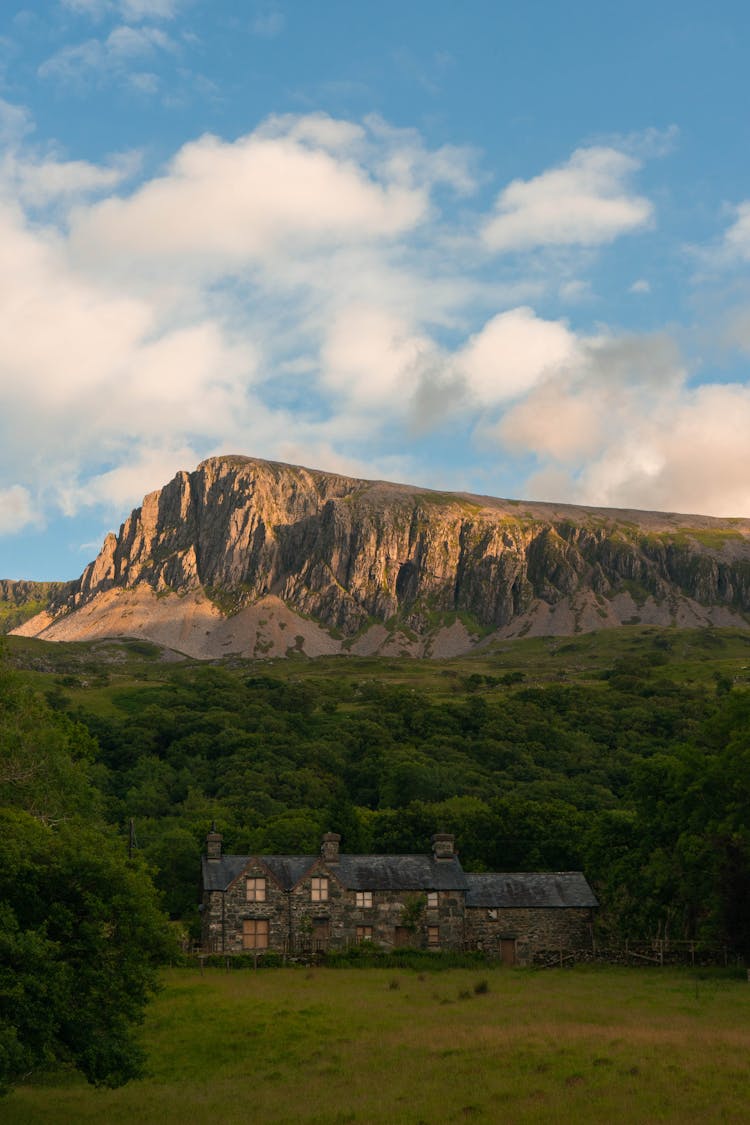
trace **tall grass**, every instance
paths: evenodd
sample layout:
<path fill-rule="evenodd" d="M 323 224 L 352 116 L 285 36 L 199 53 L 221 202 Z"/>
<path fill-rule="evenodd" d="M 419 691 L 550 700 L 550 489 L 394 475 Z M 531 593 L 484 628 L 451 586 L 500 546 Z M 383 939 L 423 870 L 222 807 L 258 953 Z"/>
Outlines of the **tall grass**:
<path fill-rule="evenodd" d="M 66 1075 L 18 1089 L 0 1107 L 3 1122 L 191 1123 L 292 1122 L 321 1125 L 348 1122 L 412 1125 L 462 1121 L 523 1123 L 648 1122 L 697 1123 L 747 1120 L 750 1101 L 750 986 L 744 979 L 671 970 L 584 969 L 540 972 L 481 968 L 443 972 L 301 969 L 272 972 L 169 970 L 164 990 L 151 1009 L 144 1032 L 151 1059 L 151 1076 L 117 1091 L 97 1091 Z"/>

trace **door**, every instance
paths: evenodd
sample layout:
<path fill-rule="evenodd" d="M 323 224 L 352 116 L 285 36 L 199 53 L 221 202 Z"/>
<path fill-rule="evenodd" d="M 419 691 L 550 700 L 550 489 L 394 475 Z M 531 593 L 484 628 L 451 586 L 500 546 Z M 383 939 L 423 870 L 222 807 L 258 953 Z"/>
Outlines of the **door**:
<path fill-rule="evenodd" d="M 328 946 L 330 935 L 330 920 L 325 918 L 315 918 L 313 922 L 312 938 L 314 951 L 318 951 L 325 950 Z"/>
<path fill-rule="evenodd" d="M 503 938 L 501 941 L 501 958 L 503 966 L 513 966 L 516 962 L 516 940 Z"/>

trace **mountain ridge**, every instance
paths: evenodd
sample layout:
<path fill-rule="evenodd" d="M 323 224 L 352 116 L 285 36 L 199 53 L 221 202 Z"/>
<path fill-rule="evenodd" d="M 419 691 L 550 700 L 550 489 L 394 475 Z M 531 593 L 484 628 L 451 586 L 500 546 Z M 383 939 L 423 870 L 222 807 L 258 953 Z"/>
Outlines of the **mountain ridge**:
<path fill-rule="evenodd" d="M 283 655 L 288 653 L 371 652 L 424 656 L 451 655 L 498 637 L 545 633 L 569 634 L 626 623 L 750 626 L 750 520 L 512 500 L 352 477 L 238 455 L 203 460 L 192 473 L 181 471 L 162 488 L 146 496 L 75 582 L 55 586 L 44 610 L 13 631 L 52 640 L 111 635 L 143 636 L 192 655 Z"/>

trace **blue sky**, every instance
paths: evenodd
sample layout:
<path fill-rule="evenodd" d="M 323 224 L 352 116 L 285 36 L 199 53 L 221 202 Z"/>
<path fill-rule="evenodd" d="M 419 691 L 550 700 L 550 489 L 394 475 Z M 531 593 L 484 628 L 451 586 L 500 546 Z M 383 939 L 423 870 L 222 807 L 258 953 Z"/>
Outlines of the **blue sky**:
<path fill-rule="evenodd" d="M 0 239 L 5 263 L 0 287 L 0 578 L 74 578 L 141 497 L 208 455 L 231 451 L 367 476 L 513 497 L 750 516 L 750 143 L 750 11 L 741 3 L 484 2 L 256 3 L 251 0 L 6 0 L 0 16 Z"/>

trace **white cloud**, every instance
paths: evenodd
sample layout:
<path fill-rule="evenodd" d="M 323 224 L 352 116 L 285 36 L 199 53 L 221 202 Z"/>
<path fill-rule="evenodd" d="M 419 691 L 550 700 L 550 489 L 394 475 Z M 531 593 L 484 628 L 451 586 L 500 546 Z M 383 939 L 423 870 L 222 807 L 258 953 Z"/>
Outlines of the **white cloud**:
<path fill-rule="evenodd" d="M 112 161 L 108 166 L 82 161 L 71 161 L 59 160 L 52 157 L 39 157 L 28 153 L 20 155 L 17 150 L 9 149 L 0 161 L 0 194 L 13 198 L 32 208 L 40 207 L 55 201 L 70 199 L 80 200 L 84 196 L 103 193 L 116 187 L 133 174 L 138 166 L 140 159 L 138 154 L 127 154 Z"/>
<path fill-rule="evenodd" d="M 559 292 L 560 299 L 564 302 L 570 304 L 575 304 L 590 300 L 593 296 L 590 282 L 580 279 L 575 279 L 563 282 L 560 287 Z"/>
<path fill-rule="evenodd" d="M 22 114 L 0 172 L 0 231 L 5 267 L 0 279 L 0 486 L 15 504 L 9 530 L 54 508 L 70 514 L 95 504 L 117 513 L 181 468 L 215 452 L 243 452 L 365 475 L 426 479 L 411 450 L 430 426 L 462 428 L 502 456 L 533 458 L 539 468 L 528 489 L 562 488 L 559 497 L 595 503 L 742 507 L 736 466 L 746 466 L 739 437 L 747 418 L 744 387 L 691 389 L 673 344 L 665 337 L 586 336 L 566 320 L 534 310 L 532 300 L 579 302 L 588 295 L 587 280 L 548 260 L 544 270 L 488 277 L 486 252 L 464 231 L 477 227 L 464 212 L 458 231 L 439 211 L 440 184 L 466 200 L 475 188 L 474 156 L 462 150 L 430 150 L 414 131 L 393 129 L 375 117 L 358 124 L 317 114 L 275 117 L 234 142 L 207 135 L 183 146 L 161 173 L 128 187 L 134 156 L 98 165 L 38 152 L 22 140 L 29 121 Z M 634 167 L 607 159 L 597 182 L 588 156 L 538 178 L 563 174 L 563 196 L 574 194 L 568 173 L 575 164 L 596 198 L 614 198 Z M 123 59 L 142 42 L 163 49 L 148 31 L 147 37 L 119 39 Z M 712 464 L 703 474 L 680 449 L 677 436 Z M 517 215 L 540 214 L 527 198 Z"/>
<path fill-rule="evenodd" d="M 628 291 L 633 294 L 639 295 L 643 294 L 646 295 L 651 292 L 651 285 L 649 281 L 645 279 L 638 279 L 632 283 Z"/>
<path fill-rule="evenodd" d="M 519 452 L 535 454 L 541 466 L 527 481 L 526 494 L 532 499 L 563 498 L 585 504 L 741 516 L 750 514 L 750 387 L 744 384 L 690 386 L 674 343 L 664 335 L 580 340 L 575 362 L 553 374 L 504 414 L 495 427 L 481 435 Z"/>
<path fill-rule="evenodd" d="M 640 164 L 631 156 L 611 148 L 597 147 L 577 150 L 565 165 L 547 171 L 529 181 L 515 180 L 502 191 L 496 200 L 496 214 L 485 223 L 482 234 L 487 246 L 495 252 L 521 251 L 540 246 L 595 246 L 612 241 L 620 235 L 643 227 L 650 222 L 654 208 L 648 200 L 627 190 L 627 183 Z"/>
<path fill-rule="evenodd" d="M 136 22 L 144 20 L 168 20 L 174 18 L 183 5 L 181 0 L 62 0 L 64 6 L 70 10 L 97 20 L 112 15 L 116 15 L 125 20 Z"/>
<path fill-rule="evenodd" d="M 0 535 L 15 534 L 31 524 L 39 522 L 39 516 L 34 507 L 31 495 L 26 488 L 18 485 L 14 485 L 8 488 L 0 489 Z"/>
<path fill-rule="evenodd" d="M 727 256 L 745 261 L 750 260 L 750 201 L 743 201 L 734 208 L 734 221 L 725 233 L 723 241 L 723 250 Z"/>
<path fill-rule="evenodd" d="M 229 144 L 209 135 L 182 147 L 162 178 L 149 181 L 129 198 L 111 198 L 91 208 L 79 208 L 71 217 L 73 247 L 82 261 L 117 261 L 126 256 L 128 263 L 148 262 L 152 269 L 171 273 L 177 264 L 206 276 L 237 271 L 280 255 L 290 260 L 317 248 L 395 238 L 417 225 L 428 214 L 428 185 L 405 186 L 393 179 L 376 179 L 353 159 L 342 158 L 311 142 L 321 134 L 321 119 L 315 119 L 315 128 L 302 143 L 298 136 L 251 134 Z"/>
<path fill-rule="evenodd" d="M 141 72 L 132 70 L 133 64 L 140 60 L 152 58 L 161 53 L 175 51 L 177 46 L 174 40 L 160 28 L 149 26 L 132 26 L 123 24 L 115 27 L 104 39 L 92 38 L 81 43 L 65 46 L 41 64 L 38 69 L 39 76 L 82 90 L 91 82 L 107 82 L 112 80 L 124 83 L 143 93 L 153 93 L 155 88 L 153 82 Z"/>
<path fill-rule="evenodd" d="M 570 362 L 575 354 L 576 340 L 564 322 L 544 320 L 536 316 L 531 308 L 521 307 L 497 315 L 484 325 L 480 332 L 473 336 L 456 357 L 457 368 L 465 374 L 469 388 L 483 404 L 501 403 L 527 392 L 547 374 Z"/>
<path fill-rule="evenodd" d="M 405 400 L 416 391 L 421 373 L 438 351 L 427 336 L 416 335 L 408 323 L 381 308 L 348 306 L 343 308 L 332 323 L 321 354 L 321 372 L 323 385 L 340 399 L 350 400 L 360 407 L 379 405 L 380 410 L 402 412 Z"/>
<path fill-rule="evenodd" d="M 0 141 L 6 145 L 18 143 L 25 135 L 33 130 L 34 126 L 30 113 L 25 107 L 10 103 L 0 97 Z"/>

